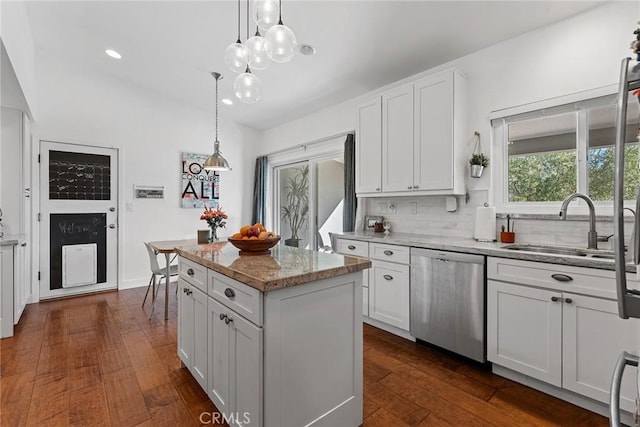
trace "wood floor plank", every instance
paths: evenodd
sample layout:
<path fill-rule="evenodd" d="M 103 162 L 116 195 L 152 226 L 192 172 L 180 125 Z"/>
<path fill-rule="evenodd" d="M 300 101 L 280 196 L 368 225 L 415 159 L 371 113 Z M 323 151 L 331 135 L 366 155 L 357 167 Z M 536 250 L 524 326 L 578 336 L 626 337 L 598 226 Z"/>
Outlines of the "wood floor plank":
<path fill-rule="evenodd" d="M 35 369 L 34 371 L 26 372 L 10 376 L 3 376 L 0 380 L 0 408 L 2 408 L 2 413 L 0 416 L 0 425 L 5 426 L 21 426 L 26 425 L 28 412 L 33 390 L 35 379 Z"/>
<path fill-rule="evenodd" d="M 108 351 L 99 353 L 99 364 L 102 374 L 104 375 L 116 372 L 128 367 L 131 367 L 131 363 L 126 349 L 123 347 L 121 348 L 117 348 L 113 350 Z"/>
<path fill-rule="evenodd" d="M 98 427 L 111 425 L 108 406 L 104 389 L 102 382 L 88 387 L 69 392 L 69 413 L 68 417 L 70 426 L 76 426 L 80 427 L 87 426 Z"/>
<path fill-rule="evenodd" d="M 124 368 L 126 369 L 109 374 L 105 376 L 104 384 L 112 425 L 125 427 L 139 424 L 151 418 L 145 403 L 144 396 L 136 379 L 135 373 L 132 368 Z"/>
<path fill-rule="evenodd" d="M 410 427 L 411 425 L 404 422 L 395 416 L 395 414 L 389 411 L 385 408 L 381 408 L 375 412 L 365 420 L 364 419 L 363 427 L 386 427 L 390 426 L 403 427 Z"/>
<path fill-rule="evenodd" d="M 367 397 L 374 401 L 381 407 L 387 410 L 404 423 L 410 425 L 415 425 L 428 415 L 429 411 L 415 402 L 407 399 L 393 392 L 378 381 L 373 381 L 365 380 L 364 385 L 364 390 Z"/>
<path fill-rule="evenodd" d="M 68 378 L 63 374 L 44 374 L 36 377 L 27 416 L 27 425 L 42 426 L 40 425 L 64 426 L 68 424 L 68 409 L 69 405 L 68 386 Z"/>

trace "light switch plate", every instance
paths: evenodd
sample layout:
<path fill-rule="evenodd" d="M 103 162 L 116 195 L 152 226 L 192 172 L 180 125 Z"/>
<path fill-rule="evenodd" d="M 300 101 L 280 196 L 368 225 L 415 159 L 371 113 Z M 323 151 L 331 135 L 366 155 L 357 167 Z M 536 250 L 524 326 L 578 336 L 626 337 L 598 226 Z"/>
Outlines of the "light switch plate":
<path fill-rule="evenodd" d="M 379 202 L 375 204 L 375 213 L 380 214 L 388 213 L 387 212 L 387 204 L 383 202 Z"/>
<path fill-rule="evenodd" d="M 126 203 L 126 211 L 129 212 L 133 212 L 134 210 L 133 203 Z"/>

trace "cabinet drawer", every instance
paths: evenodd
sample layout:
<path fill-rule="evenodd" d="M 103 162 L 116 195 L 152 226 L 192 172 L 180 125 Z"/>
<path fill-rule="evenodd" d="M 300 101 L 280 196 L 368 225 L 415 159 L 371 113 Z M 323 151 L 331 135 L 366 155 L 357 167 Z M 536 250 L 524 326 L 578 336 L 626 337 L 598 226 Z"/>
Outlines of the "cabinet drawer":
<path fill-rule="evenodd" d="M 556 290 L 556 291 L 578 293 L 616 300 L 615 271 L 536 262 L 489 257 L 487 257 L 487 277 L 494 280 L 521 284 Z M 637 288 L 639 284 L 634 274 L 627 273 L 627 278 L 630 287 Z"/>
<path fill-rule="evenodd" d="M 262 308 L 263 294 L 258 290 L 211 270 L 209 272 L 209 289 L 208 294 L 219 302 L 233 310 L 258 326 L 262 326 L 263 322 Z"/>
<path fill-rule="evenodd" d="M 337 252 L 341 254 L 347 255 L 351 255 L 363 257 L 369 257 L 369 243 L 360 241 L 341 239 L 337 239 Z"/>
<path fill-rule="evenodd" d="M 370 258 L 373 259 L 398 263 L 405 264 L 409 264 L 410 260 L 410 248 L 405 246 L 394 245 L 375 243 L 370 243 Z"/>
<path fill-rule="evenodd" d="M 203 292 L 207 293 L 207 268 L 201 265 L 184 258 L 180 256 L 179 261 L 179 277 L 191 284 Z"/>

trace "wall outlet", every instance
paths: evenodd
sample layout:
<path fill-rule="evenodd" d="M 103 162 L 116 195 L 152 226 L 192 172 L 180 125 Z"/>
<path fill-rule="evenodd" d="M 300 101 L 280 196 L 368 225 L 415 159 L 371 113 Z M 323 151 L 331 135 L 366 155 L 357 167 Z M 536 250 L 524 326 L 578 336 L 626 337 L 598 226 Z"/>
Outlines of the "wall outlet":
<path fill-rule="evenodd" d="M 389 205 L 388 203 L 387 209 L 388 213 L 392 214 L 396 214 L 397 212 L 397 204 L 395 203 L 390 203 Z"/>
<path fill-rule="evenodd" d="M 375 213 L 379 214 L 383 214 L 387 213 L 387 204 L 383 202 L 379 202 L 374 205 L 375 207 Z"/>

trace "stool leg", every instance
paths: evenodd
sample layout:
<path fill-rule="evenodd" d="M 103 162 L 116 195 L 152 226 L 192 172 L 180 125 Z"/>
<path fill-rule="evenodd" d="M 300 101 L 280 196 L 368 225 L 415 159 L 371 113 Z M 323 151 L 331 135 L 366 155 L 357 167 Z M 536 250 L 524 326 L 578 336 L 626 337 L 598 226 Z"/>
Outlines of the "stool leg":
<path fill-rule="evenodd" d="M 155 275 L 153 274 L 152 274 L 148 284 L 144 299 L 142 304 L 143 308 L 146 301 L 149 291 L 149 290 L 151 287 L 152 280 L 153 280 Z"/>

